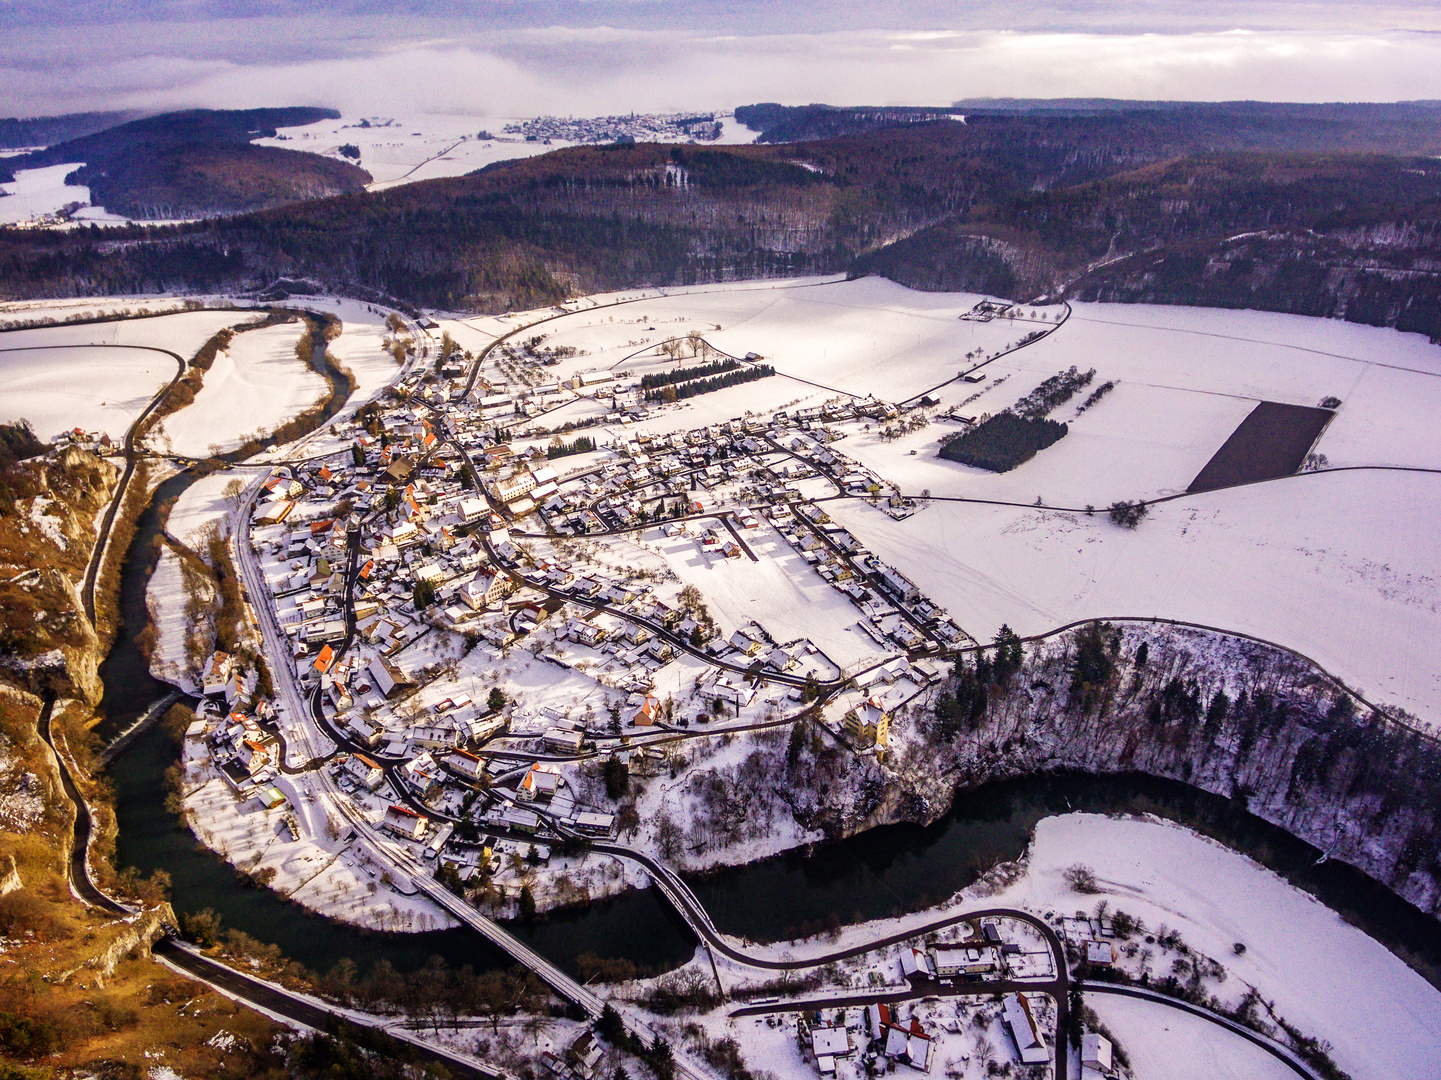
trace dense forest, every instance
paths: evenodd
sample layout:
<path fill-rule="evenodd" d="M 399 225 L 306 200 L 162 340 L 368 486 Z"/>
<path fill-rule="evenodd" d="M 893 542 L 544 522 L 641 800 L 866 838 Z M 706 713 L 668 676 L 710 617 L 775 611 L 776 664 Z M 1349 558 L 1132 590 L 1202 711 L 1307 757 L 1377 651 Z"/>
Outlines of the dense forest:
<path fill-rule="evenodd" d="M 1418 106 L 1281 107 L 1244 105 L 1119 109 L 1082 114 L 984 112 L 961 121 L 908 118 L 869 130 L 800 142 L 719 148 L 644 145 L 579 147 L 377 193 L 356 192 L 180 226 L 67 232 L 0 231 L 0 295 L 11 297 L 200 289 L 262 289 L 282 278 L 306 278 L 325 288 L 453 309 L 500 310 L 551 304 L 568 295 L 606 289 L 818 273 L 881 274 L 922 289 L 974 289 L 1023 300 L 1046 296 L 1254 307 L 1401 326 L 1441 337 L 1441 167 L 1441 109 Z M 256 151 L 232 125 L 220 150 Z"/>
<path fill-rule="evenodd" d="M 66 181 L 89 186 L 93 204 L 136 219 L 181 218 L 236 213 L 364 189 L 370 175 L 356 166 L 315 154 L 252 144 L 252 139 L 276 136 L 277 130 L 339 116 L 334 110 L 304 107 L 241 110 L 189 110 L 118 123 L 115 114 L 87 114 L 45 127 L 34 121 L 12 121 L 15 133 L 62 134 L 44 148 L 6 160 L 10 170 L 74 163 L 77 167 Z"/>
<path fill-rule="evenodd" d="M 1055 443 L 1067 434 L 1068 426 L 1048 419 L 1024 418 L 1012 412 L 1006 411 L 990 417 L 978 424 L 947 438 L 937 453 L 944 459 L 995 472 L 1007 472 L 1028 460 L 1041 450 Z"/>

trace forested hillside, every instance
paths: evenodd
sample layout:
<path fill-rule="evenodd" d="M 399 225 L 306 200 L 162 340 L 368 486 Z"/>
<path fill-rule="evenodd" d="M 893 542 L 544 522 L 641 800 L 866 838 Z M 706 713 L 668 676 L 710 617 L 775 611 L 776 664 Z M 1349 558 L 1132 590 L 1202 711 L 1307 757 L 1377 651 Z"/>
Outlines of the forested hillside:
<path fill-rule="evenodd" d="M 362 191 L 370 175 L 354 165 L 315 154 L 252 144 L 251 139 L 275 135 L 278 128 L 302 125 L 340 115 L 329 109 L 297 107 L 247 110 L 195 110 L 163 114 L 103 128 L 6 161 L 11 170 L 72 163 L 79 166 L 67 179 L 90 188 L 92 202 L 114 212 L 139 219 L 200 217 L 259 209 L 342 193 Z"/>
<path fill-rule="evenodd" d="M 315 200 L 183 227 L 66 233 L 0 232 L 0 292 L 7 296 L 261 287 L 281 277 L 303 277 L 342 291 L 380 291 L 417 305 L 494 311 L 549 303 L 579 291 L 809 273 L 880 273 L 921 289 L 967 288 L 1023 299 L 1043 295 L 1248 306 L 1344 317 L 1441 334 L 1436 221 L 1441 195 L 1441 110 L 1420 106 L 1232 107 L 1113 111 L 1082 115 L 992 113 L 967 119 L 912 122 L 835 138 L 785 144 L 704 148 L 670 146 L 578 147 L 487 168 L 469 176 Z"/>

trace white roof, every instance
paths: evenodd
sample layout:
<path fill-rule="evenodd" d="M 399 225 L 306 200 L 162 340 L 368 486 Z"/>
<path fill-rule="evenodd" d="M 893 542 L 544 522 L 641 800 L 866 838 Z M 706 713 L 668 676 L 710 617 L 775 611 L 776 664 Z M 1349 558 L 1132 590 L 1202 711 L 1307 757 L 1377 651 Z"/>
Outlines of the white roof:
<path fill-rule="evenodd" d="M 1108 1072 L 1112 1066 L 1112 1045 L 1108 1039 L 1098 1033 L 1088 1032 L 1083 1035 L 1081 1049 L 1081 1063 Z"/>
<path fill-rule="evenodd" d="M 844 1055 L 850 1053 L 850 1045 L 847 1033 L 844 1028 L 818 1026 L 812 1029 L 812 1036 L 813 1048 L 817 1056 L 826 1055 Z"/>
<path fill-rule="evenodd" d="M 1026 1064 L 1043 1063 L 1050 1061 L 1049 1050 L 1036 1033 L 1030 1016 L 1017 993 L 1007 994 L 1003 1001 L 1003 1019 L 1010 1030 L 1022 1062 Z"/>

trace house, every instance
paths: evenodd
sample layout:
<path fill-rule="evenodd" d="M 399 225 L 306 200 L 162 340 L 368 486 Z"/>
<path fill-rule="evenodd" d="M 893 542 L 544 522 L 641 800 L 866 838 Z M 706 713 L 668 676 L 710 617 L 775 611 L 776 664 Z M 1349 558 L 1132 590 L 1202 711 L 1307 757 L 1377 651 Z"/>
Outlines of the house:
<path fill-rule="evenodd" d="M 452 771 L 472 781 L 479 781 L 484 771 L 484 760 L 475 755 L 463 750 L 454 749 L 442 761 L 443 765 Z"/>
<path fill-rule="evenodd" d="M 1109 966 L 1113 964 L 1114 960 L 1113 946 L 1110 942 L 1093 940 L 1086 943 L 1086 959 L 1087 963 L 1099 966 Z"/>
<path fill-rule="evenodd" d="M 517 800 L 522 801 L 549 801 L 556 793 L 560 785 L 560 777 L 557 773 L 539 764 L 534 764 L 517 787 Z"/>
<path fill-rule="evenodd" d="M 313 663 L 314 671 L 323 676 L 329 674 L 336 659 L 336 654 L 332 646 L 328 644 L 323 647 Z"/>
<path fill-rule="evenodd" d="M 267 766 L 270 760 L 268 750 L 260 741 L 250 738 L 245 738 L 237 749 L 237 755 L 241 763 L 250 775 L 254 776 Z"/>
<path fill-rule="evenodd" d="M 647 695 L 641 707 L 633 716 L 631 722 L 635 726 L 652 726 L 658 718 L 660 707 L 659 699 L 652 695 Z"/>
<path fill-rule="evenodd" d="M 603 1054 L 603 1048 L 591 1029 L 586 1029 L 571 1043 L 566 1052 L 566 1061 L 582 1080 L 592 1080 L 595 1069 Z"/>
<path fill-rule="evenodd" d="M 254 523 L 258 526 L 265 526 L 283 523 L 293 511 L 295 506 L 295 502 L 285 499 L 277 499 L 258 507 L 255 512 Z"/>
<path fill-rule="evenodd" d="M 1016 1046 L 1020 1061 L 1024 1064 L 1044 1064 L 1050 1061 L 1050 1050 L 1036 1029 L 1029 1002 L 1026 996 L 1018 993 L 1012 993 L 1005 996 L 1002 1007 L 1002 1020 L 1009 1031 Z"/>
<path fill-rule="evenodd" d="M 375 761 L 362 754 L 354 753 L 349 756 L 344 765 L 344 772 L 362 786 L 371 791 L 377 790 L 384 781 L 384 771 Z"/>
<path fill-rule="evenodd" d="M 424 835 L 427 825 L 427 819 L 414 811 L 402 806 L 391 805 L 387 809 L 382 824 L 382 828 L 404 839 L 418 840 Z"/>
<path fill-rule="evenodd" d="M 233 660 L 228 653 L 218 650 L 210 656 L 205 665 L 201 679 L 203 695 L 207 697 L 223 695 L 226 691 L 227 683 L 232 672 Z"/>
<path fill-rule="evenodd" d="M 994 970 L 996 966 L 994 952 L 989 946 L 967 945 L 933 945 L 930 949 L 931 964 L 938 978 L 949 978 L 962 974 L 978 974 Z"/>
<path fill-rule="evenodd" d="M 1081 1080 L 1100 1080 L 1112 1074 L 1114 1056 L 1112 1044 L 1105 1036 L 1092 1032 L 1088 1032 L 1082 1035 L 1080 1056 L 1081 1072 Z"/>
<path fill-rule="evenodd" d="M 378 691 L 388 699 L 413 685 L 412 681 L 398 668 L 385 659 L 377 657 L 369 665 L 367 670 Z"/>
<path fill-rule="evenodd" d="M 527 833 L 533 833 L 538 830 L 540 823 L 539 815 L 531 811 L 513 807 L 508 807 L 497 815 L 494 819 L 498 825 Z"/>
<path fill-rule="evenodd" d="M 892 1024 L 886 1027 L 883 1050 L 886 1057 L 922 1072 L 929 1071 L 935 1045 L 930 1035 L 926 1034 L 918 1020 L 912 1019 L 908 1025 Z"/>
<path fill-rule="evenodd" d="M 882 706 L 877 698 L 872 697 L 866 702 L 847 713 L 844 719 L 844 731 L 860 746 L 875 746 L 883 749 L 887 745 L 890 714 Z"/>
<path fill-rule="evenodd" d="M 752 638 L 743 632 L 738 630 L 729 639 L 729 644 L 738 651 L 749 657 L 757 655 L 761 651 L 762 643 Z"/>
<path fill-rule="evenodd" d="M 500 501 L 507 504 L 514 503 L 525 497 L 537 487 L 535 477 L 526 471 L 505 480 L 498 481 L 495 487 L 495 494 Z"/>
<path fill-rule="evenodd" d="M 502 600 L 513 590 L 514 582 L 509 576 L 498 572 L 478 571 L 473 579 L 462 586 L 460 591 L 462 599 L 472 609 L 479 610 Z"/>
<path fill-rule="evenodd" d="M 415 790 L 423 800 L 429 800 L 437 793 L 444 778 L 440 768 L 429 751 L 424 751 L 401 765 L 397 771 L 405 782 Z"/>
<path fill-rule="evenodd" d="M 609 839 L 615 835 L 616 823 L 616 815 L 607 813 L 582 811 L 576 814 L 573 824 L 578 832 L 588 835 Z"/>
<path fill-rule="evenodd" d="M 582 749 L 584 737 L 583 732 L 550 728 L 545 731 L 543 738 L 545 749 L 559 753 L 579 754 Z"/>
<path fill-rule="evenodd" d="M 818 1059 L 822 1057 L 847 1057 L 853 1052 L 847 1029 L 843 1026 L 818 1025 L 812 1027 L 810 1031 L 812 1049 Z"/>
<path fill-rule="evenodd" d="M 902 948 L 900 957 L 901 973 L 903 977 L 908 980 L 915 978 L 930 979 L 932 975 L 926 954 L 918 948 L 912 947 Z"/>

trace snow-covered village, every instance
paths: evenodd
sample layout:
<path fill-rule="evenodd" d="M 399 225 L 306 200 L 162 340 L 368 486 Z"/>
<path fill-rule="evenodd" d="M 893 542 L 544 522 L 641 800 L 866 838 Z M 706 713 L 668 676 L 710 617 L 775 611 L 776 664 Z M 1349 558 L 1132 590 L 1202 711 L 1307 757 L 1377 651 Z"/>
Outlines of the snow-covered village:
<path fill-rule="evenodd" d="M 893 220 L 891 182 L 912 160 L 896 148 L 964 146 L 1012 120 L 983 109 L 783 107 L 597 114 L 382 113 L 309 108 L 175 114 L 184 154 L 305 160 L 303 205 L 327 225 L 285 234 L 287 207 L 187 209 L 103 159 L 108 128 L 77 136 L 91 165 L 27 153 L 13 180 L 0 181 L 7 253 L 62 250 L 91 270 L 136 249 L 162 266 L 192 229 L 213 229 L 187 289 L 148 283 L 149 264 L 0 301 L 0 1077 L 482 1080 L 1434 1080 L 1441 1075 L 1441 355 L 1429 300 L 1386 308 L 1380 277 L 1349 293 L 1344 313 L 1315 304 L 1058 287 L 1008 229 L 959 238 L 921 225 L 936 176 L 960 175 L 981 159 L 945 157 Z M 382 213 L 402 216 L 386 259 L 444 222 L 424 272 L 397 270 L 366 285 L 303 269 L 310 246 L 345 233 L 357 265 Z M 1256 268 L 1284 238 L 1227 226 L 1224 249 L 1197 271 L 1208 289 L 1289 277 Z M 803 253 L 810 230 L 866 219 L 854 258 Z M 588 250 L 643 253 L 649 270 L 583 271 Z M 1048 155 L 1071 117 L 1046 116 L 1017 143 Z M 677 229 L 718 229 L 705 259 L 672 243 Z M 1086 275 L 1133 257 L 1092 239 Z M 243 282 L 226 274 L 271 241 L 285 238 Z M 599 206 L 550 263 L 534 253 Z M 494 248 L 463 248 L 500 220 L 516 232 Z M 1166 202 L 1165 221 L 1192 213 L 1191 195 Z M 170 150 L 148 121 L 135 121 L 163 160 Z M 1143 286 L 1180 278 L 1158 260 Z M 1426 277 L 1419 258 L 1384 281 Z"/>
<path fill-rule="evenodd" d="M 1353 1076 L 1429 1076 L 1441 996 L 1392 953 L 1280 875 L 1169 817 L 1051 808 L 1029 826 L 1023 847 L 927 874 L 901 901 L 750 930 L 714 908 L 717 873 L 817 858 L 872 833 L 947 820 L 958 777 L 1072 770 L 1179 772 L 1185 736 L 1151 747 L 1139 733 L 1201 717 L 1185 778 L 1222 796 L 1245 786 L 1251 812 L 1384 875 L 1407 825 L 1340 808 L 1341 833 L 1298 810 L 1270 755 L 1296 733 L 1249 728 L 1248 696 L 1283 695 L 1303 725 L 1313 709 L 1359 724 L 1366 707 L 1344 704 L 1347 683 L 1374 690 L 1401 739 L 1441 698 L 1435 669 L 1421 662 L 1436 621 L 1426 547 L 1366 531 L 1363 514 L 1431 497 L 1404 474 L 1347 471 L 1365 460 L 1434 465 L 1425 432 L 1435 363 L 1423 339 L 1284 316 L 1010 302 L 973 294 L 921 294 L 878 280 L 814 279 L 619 293 L 498 316 L 418 315 L 305 293 L 194 311 L 157 301 L 139 338 L 182 350 L 219 333 L 203 390 L 148 429 L 158 479 L 198 471 L 169 503 L 149 589 L 149 670 L 173 691 L 117 737 L 115 755 L 161 713 L 184 711 L 166 802 L 200 843 L 256 885 L 334 923 L 399 937 L 466 931 L 499 945 L 574 1013 L 478 1041 L 461 1019 L 432 1033 L 454 1060 L 499 1059 L 516 1075 L 604 1078 L 620 1069 L 859 1079 L 902 1070 L 951 1078 L 1160 1076 L 1180 1046 L 1205 1055 L 1223 1076 L 1319 1075 L 1323 1059 Z M 621 958 L 561 955 L 525 944 L 524 931 L 637 893 L 654 891 L 694 950 L 654 975 Z M 46 438 L 119 459 L 125 414 L 111 402 L 63 428 L 39 368 L 15 385 Z M 308 355 L 318 340 L 346 372 L 349 404 L 296 441 L 260 438 L 328 389 Z M 96 347 L 89 323 L 17 331 L 62 352 Z M 1017 451 L 994 420 L 1041 432 L 1017 470 L 969 463 Z M 1257 416 L 1292 433 L 1281 444 L 1248 433 Z M 1318 496 L 1358 508 L 1349 527 Z M 1209 588 L 1216 565 L 1246 590 Z M 1364 1004 L 1343 987 L 1387 986 Z M 155 373 L 136 368 L 134 402 Z M 897 349 L 883 376 L 869 357 Z M 1176 997 L 1193 1011 L 1158 1019 Z M 1335 980 L 1333 998 L 1299 992 Z"/>

